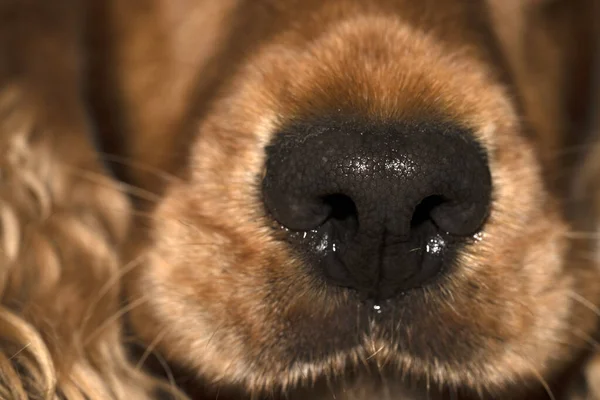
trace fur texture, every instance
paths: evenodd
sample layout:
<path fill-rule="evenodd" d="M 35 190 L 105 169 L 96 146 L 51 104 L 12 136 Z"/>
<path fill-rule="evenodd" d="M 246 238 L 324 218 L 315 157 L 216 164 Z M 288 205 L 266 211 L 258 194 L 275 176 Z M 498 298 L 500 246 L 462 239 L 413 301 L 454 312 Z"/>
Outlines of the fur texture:
<path fill-rule="evenodd" d="M 234 398 L 350 399 L 493 398 L 593 398 L 600 395 L 596 357 L 600 290 L 597 248 L 597 217 L 600 210 L 597 65 L 594 56 L 599 41 L 597 0 L 546 1 L 361 0 L 200 0 L 82 1 L 0 0 L 0 399 L 138 399 L 230 396 Z M 421 119 L 445 119 L 471 129 L 487 152 L 494 185 L 492 211 L 484 227 L 461 252 L 452 273 L 439 282 L 382 305 L 385 316 L 379 321 L 346 290 L 330 288 L 315 278 L 287 246 L 262 206 L 260 187 L 266 148 L 281 127 L 299 120 L 354 117 L 384 123 Z M 167 372 L 156 372 L 149 358 Z M 367 329 L 354 320 L 365 317 Z"/>

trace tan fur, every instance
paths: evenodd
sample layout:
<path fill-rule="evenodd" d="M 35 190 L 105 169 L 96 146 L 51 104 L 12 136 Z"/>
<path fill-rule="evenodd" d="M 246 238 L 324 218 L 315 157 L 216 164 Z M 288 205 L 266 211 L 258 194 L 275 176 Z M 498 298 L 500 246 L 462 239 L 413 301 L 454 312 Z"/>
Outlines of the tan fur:
<path fill-rule="evenodd" d="M 0 0 L 0 60 L 0 100 L 0 299 L 0 398 L 151 399 L 159 388 L 184 395 L 140 366 L 152 351 L 198 379 L 195 390 L 231 390 L 239 397 L 281 393 L 291 398 L 392 399 L 450 395 L 510 398 L 564 394 L 572 368 L 597 377 L 593 359 L 584 367 L 599 322 L 600 290 L 596 238 L 598 152 L 590 149 L 581 163 L 563 159 L 562 152 L 577 144 L 592 72 L 587 55 L 595 45 L 590 29 L 595 0 L 535 4 L 521 1 L 385 0 L 251 0 L 160 0 L 85 2 L 62 0 L 51 6 L 40 0 Z M 272 229 L 273 221 L 264 213 L 257 183 L 264 171 L 265 148 L 282 125 L 297 118 L 349 115 L 375 121 L 440 118 L 471 128 L 488 153 L 494 186 L 494 202 L 489 220 L 472 245 L 460 252 L 457 269 L 438 285 L 409 292 L 405 318 L 392 339 L 374 325 L 354 345 L 311 362 L 298 362 L 294 355 L 297 347 L 311 345 L 322 335 L 351 335 L 336 316 L 355 313 L 345 291 L 328 288 L 314 280 Z M 139 363 L 128 357 L 127 326 L 146 351 Z M 100 159 L 112 161 L 123 184 L 108 174 Z M 476 349 L 466 361 L 451 348 Z M 581 48 L 575 52 L 566 37 L 578 38 Z M 584 84 L 568 78 L 578 73 L 586 77 Z M 596 393 L 592 381 L 587 394 Z"/>

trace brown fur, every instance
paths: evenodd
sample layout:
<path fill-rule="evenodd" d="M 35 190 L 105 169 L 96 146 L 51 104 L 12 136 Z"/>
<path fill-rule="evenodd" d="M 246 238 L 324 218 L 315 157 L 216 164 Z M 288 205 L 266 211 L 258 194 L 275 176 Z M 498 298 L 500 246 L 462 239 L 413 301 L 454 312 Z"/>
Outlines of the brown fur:
<path fill-rule="evenodd" d="M 582 371 L 584 393 L 595 394 L 596 363 L 590 355 L 595 339 L 600 303 L 597 257 L 598 151 L 582 144 L 599 134 L 584 124 L 593 106 L 591 84 L 595 70 L 590 56 L 598 42 L 595 0 L 528 2 L 513 0 L 468 1 L 442 0 L 288 0 L 157 0 L 92 2 L 0 0 L 0 222 L 0 299 L 0 398 L 144 399 L 156 397 L 159 389 L 185 396 L 141 366 L 152 351 L 192 377 L 195 390 L 231 391 L 235 397 L 283 394 L 291 398 L 386 399 L 457 396 L 514 398 L 573 396 Z M 437 118 L 471 128 L 487 151 L 494 184 L 494 201 L 490 218 L 474 242 L 461 252 L 456 270 L 440 284 L 411 292 L 393 312 L 391 335 L 373 323 L 371 331 L 355 334 L 353 317 L 362 312 L 345 291 L 327 288 L 313 279 L 272 229 L 273 222 L 262 209 L 258 184 L 264 168 L 264 149 L 280 126 L 299 118 L 351 118 L 385 122 Z M 128 357 L 128 328 L 144 350 L 139 362 Z M 100 160 L 110 163 L 123 183 L 109 176 Z M 346 340 L 335 349 L 331 339 L 338 336 Z"/>

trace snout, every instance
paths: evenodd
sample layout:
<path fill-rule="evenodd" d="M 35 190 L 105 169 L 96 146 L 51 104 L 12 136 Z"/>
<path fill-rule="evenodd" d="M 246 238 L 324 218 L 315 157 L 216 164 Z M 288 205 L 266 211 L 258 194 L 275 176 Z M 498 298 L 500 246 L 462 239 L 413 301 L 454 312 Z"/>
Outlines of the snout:
<path fill-rule="evenodd" d="M 357 290 L 363 298 L 384 300 L 410 289 L 424 285 L 451 268 L 457 249 L 471 239 L 484 223 L 489 212 L 492 184 L 486 154 L 469 129 L 447 123 L 387 123 L 373 124 L 350 119 L 340 122 L 295 123 L 282 129 L 267 149 L 266 174 L 263 181 L 263 196 L 267 211 L 287 232 L 288 239 L 299 256 L 329 283 Z"/>

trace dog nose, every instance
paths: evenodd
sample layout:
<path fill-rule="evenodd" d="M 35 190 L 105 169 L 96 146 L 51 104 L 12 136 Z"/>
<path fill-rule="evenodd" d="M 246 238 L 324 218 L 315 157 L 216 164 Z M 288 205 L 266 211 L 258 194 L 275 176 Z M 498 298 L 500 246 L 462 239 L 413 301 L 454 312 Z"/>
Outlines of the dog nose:
<path fill-rule="evenodd" d="M 266 173 L 263 182 L 263 197 L 267 211 L 288 233 L 288 239 L 307 263 L 315 266 L 330 283 L 355 289 L 370 297 L 385 299 L 412 288 L 422 286 L 442 272 L 450 270 L 457 248 L 480 229 L 488 214 L 491 195 L 491 177 L 485 152 L 468 129 L 450 124 L 429 122 L 421 123 L 368 124 L 346 121 L 340 123 L 291 125 L 279 132 L 267 149 Z"/>

